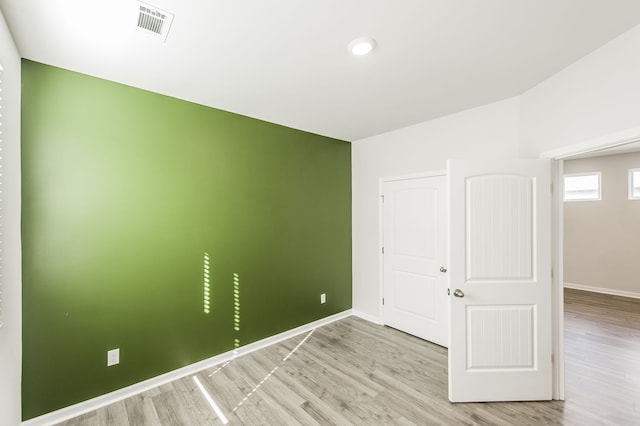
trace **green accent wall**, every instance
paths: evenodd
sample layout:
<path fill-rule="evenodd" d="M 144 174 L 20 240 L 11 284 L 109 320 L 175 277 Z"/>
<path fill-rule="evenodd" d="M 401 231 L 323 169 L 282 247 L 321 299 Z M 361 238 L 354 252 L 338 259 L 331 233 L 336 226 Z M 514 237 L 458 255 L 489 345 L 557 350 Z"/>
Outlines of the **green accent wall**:
<path fill-rule="evenodd" d="M 349 143 L 257 120 L 23 59 L 22 78 L 23 390 L 23 419 L 29 419 L 153 377 L 344 310 L 351 308 L 351 148 Z M 106 352 L 120 347 L 120 365 L 106 367 Z M 205 283 L 209 290 L 209 313 L 205 312 Z M 327 304 L 320 305 L 320 293 L 327 293 Z"/>

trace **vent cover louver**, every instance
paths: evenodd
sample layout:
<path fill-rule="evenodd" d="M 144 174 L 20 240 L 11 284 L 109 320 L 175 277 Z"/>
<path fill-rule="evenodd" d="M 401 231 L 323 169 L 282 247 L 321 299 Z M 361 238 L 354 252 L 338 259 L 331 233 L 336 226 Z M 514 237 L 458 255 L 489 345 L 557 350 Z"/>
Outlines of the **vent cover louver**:
<path fill-rule="evenodd" d="M 154 6 L 143 3 L 140 3 L 139 8 L 137 25 L 139 29 L 144 30 L 147 34 L 156 36 L 165 41 L 170 27 L 173 20 L 174 15 L 158 8 Z"/>

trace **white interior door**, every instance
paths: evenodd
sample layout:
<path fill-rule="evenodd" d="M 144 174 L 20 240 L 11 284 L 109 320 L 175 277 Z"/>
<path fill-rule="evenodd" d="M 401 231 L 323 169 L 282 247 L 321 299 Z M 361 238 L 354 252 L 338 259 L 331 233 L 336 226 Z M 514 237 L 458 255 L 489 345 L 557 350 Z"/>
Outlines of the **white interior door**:
<path fill-rule="evenodd" d="M 383 219 L 384 235 L 383 320 L 385 324 L 446 347 L 448 346 L 448 306 L 446 264 L 447 248 L 446 231 L 446 177 L 443 175 L 430 177 L 384 182 L 383 187 L 383 198 L 384 202 Z"/>
<path fill-rule="evenodd" d="M 449 397 L 452 402 L 550 400 L 552 395 L 552 368 L 550 216 L 551 212 L 550 165 L 549 160 L 507 160 L 503 161 L 450 161 L 448 165 L 450 228 L 450 287 Z"/>

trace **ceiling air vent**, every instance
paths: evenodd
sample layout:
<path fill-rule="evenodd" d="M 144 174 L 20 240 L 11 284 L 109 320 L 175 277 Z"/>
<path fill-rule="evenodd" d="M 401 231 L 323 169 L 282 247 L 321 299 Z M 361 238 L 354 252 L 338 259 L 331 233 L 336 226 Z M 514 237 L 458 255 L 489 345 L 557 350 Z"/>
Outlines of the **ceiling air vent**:
<path fill-rule="evenodd" d="M 138 20 L 137 25 L 139 29 L 144 30 L 147 34 L 155 36 L 165 41 L 174 17 L 174 15 L 149 4 L 141 3 L 139 5 Z"/>

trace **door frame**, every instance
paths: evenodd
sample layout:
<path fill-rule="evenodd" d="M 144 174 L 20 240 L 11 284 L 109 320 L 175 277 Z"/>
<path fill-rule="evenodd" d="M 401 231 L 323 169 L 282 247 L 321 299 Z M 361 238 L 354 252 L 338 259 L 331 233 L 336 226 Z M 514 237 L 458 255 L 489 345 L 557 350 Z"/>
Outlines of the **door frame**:
<path fill-rule="evenodd" d="M 564 379 L 565 371 L 564 336 L 564 298 L 563 243 L 564 230 L 563 203 L 563 179 L 564 159 L 573 156 L 601 150 L 640 141 L 640 127 L 635 127 L 623 131 L 609 134 L 596 138 L 583 141 L 557 149 L 542 152 L 539 158 L 547 158 L 552 160 L 552 184 L 554 189 L 552 200 L 552 267 L 554 272 L 552 279 L 552 308 L 553 316 L 552 320 L 553 340 L 552 351 L 554 359 L 553 366 L 553 400 L 565 400 L 565 383 Z"/>
<path fill-rule="evenodd" d="M 379 211 L 378 216 L 378 223 L 379 227 L 378 232 L 378 243 L 379 289 L 378 313 L 380 313 L 379 318 L 379 324 L 384 325 L 385 320 L 384 315 L 383 301 L 384 295 L 384 259 L 382 249 L 384 246 L 384 206 L 383 202 L 384 184 L 388 182 L 426 178 L 441 176 L 447 176 L 446 170 L 440 170 L 436 171 L 427 172 L 379 178 L 378 197 L 378 207 Z"/>

